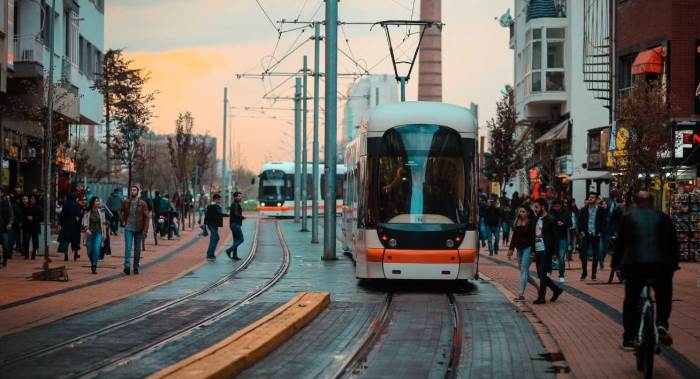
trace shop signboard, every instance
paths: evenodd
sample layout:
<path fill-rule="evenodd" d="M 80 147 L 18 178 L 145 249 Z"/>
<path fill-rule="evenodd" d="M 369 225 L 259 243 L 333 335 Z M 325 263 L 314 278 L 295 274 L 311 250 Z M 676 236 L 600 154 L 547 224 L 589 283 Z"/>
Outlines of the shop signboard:
<path fill-rule="evenodd" d="M 693 165 L 700 164 L 700 124 L 696 122 L 679 122 L 674 125 L 675 142 L 674 159 L 675 165 Z"/>
<path fill-rule="evenodd" d="M 567 176 L 571 176 L 573 173 L 573 159 L 572 155 L 561 156 L 556 158 L 555 163 L 555 175 L 559 177 Z"/>

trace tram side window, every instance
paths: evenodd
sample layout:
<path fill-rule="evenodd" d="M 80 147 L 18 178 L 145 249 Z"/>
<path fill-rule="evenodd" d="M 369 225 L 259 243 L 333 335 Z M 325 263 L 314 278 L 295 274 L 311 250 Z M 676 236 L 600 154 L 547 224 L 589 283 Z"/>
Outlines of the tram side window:
<path fill-rule="evenodd" d="M 343 175 L 336 175 L 336 200 L 342 200 L 343 198 L 344 188 L 344 184 Z M 321 193 L 325 195 L 326 181 L 326 175 L 322 173 L 321 180 Z"/>

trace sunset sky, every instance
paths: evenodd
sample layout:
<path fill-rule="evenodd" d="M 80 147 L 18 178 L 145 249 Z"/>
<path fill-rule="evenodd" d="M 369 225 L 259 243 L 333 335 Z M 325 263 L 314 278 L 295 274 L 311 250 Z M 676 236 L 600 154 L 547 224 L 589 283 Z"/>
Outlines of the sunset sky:
<path fill-rule="evenodd" d="M 292 108 L 292 101 L 281 100 L 276 103 L 262 99 L 262 95 L 278 85 L 275 96 L 293 96 L 294 79 L 279 78 L 263 81 L 259 79 L 235 79 L 237 73 L 261 73 L 273 60 L 282 58 L 288 50 L 313 35 L 312 28 L 283 33 L 275 50 L 278 34 L 255 0 L 115 0 L 106 2 L 106 48 L 124 48 L 129 58 L 151 74 L 150 88 L 159 90 L 156 102 L 156 117 L 150 127 L 158 133 L 172 133 L 178 112 L 191 111 L 195 118 L 195 131 L 218 137 L 220 157 L 223 119 L 223 88 L 228 86 L 230 103 L 233 107 L 231 122 L 233 145 L 241 148 L 233 160 L 257 171 L 265 160 L 291 160 L 293 156 L 293 112 L 286 110 L 245 111 L 244 106 Z M 504 85 L 512 81 L 513 52 L 508 49 L 508 31 L 493 20 L 513 5 L 511 0 L 443 0 L 443 101 L 466 106 L 472 101 L 480 105 L 480 125 L 493 115 L 496 102 Z M 345 25 L 339 32 L 339 47 L 367 67 L 377 66 L 370 72 L 378 74 L 393 73 L 383 29 L 364 25 Z M 410 19 L 414 0 L 344 0 L 339 3 L 339 20 L 349 22 L 371 22 L 389 19 Z M 273 21 L 288 20 L 320 20 L 325 16 L 323 0 L 258 0 Z M 304 54 L 308 55 L 309 65 L 313 65 L 313 41 L 309 41 L 278 65 L 275 71 L 292 72 L 301 69 Z M 358 72 L 358 67 L 339 53 L 339 72 Z M 417 71 L 416 67 L 408 87 L 407 100 L 416 100 Z M 345 93 L 352 79 L 339 79 L 339 91 Z M 416 0 L 412 18 L 418 19 L 420 0 Z M 342 121 L 342 101 L 339 101 L 338 122 Z M 323 43 L 321 49 L 321 68 L 323 72 Z M 299 25 L 285 25 L 285 30 Z M 309 112 L 309 134 L 312 125 Z"/>

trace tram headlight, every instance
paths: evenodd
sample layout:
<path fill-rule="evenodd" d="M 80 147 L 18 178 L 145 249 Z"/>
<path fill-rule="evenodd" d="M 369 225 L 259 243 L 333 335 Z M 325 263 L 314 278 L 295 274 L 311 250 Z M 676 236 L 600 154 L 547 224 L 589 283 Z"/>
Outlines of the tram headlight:
<path fill-rule="evenodd" d="M 450 248 L 454 247 L 455 243 L 452 239 L 448 239 L 446 242 L 446 247 Z"/>
<path fill-rule="evenodd" d="M 264 207 L 266 206 L 265 202 L 261 202 L 261 206 Z"/>
<path fill-rule="evenodd" d="M 389 246 L 393 248 L 397 246 L 397 242 L 396 239 L 392 238 L 388 241 Z"/>
<path fill-rule="evenodd" d="M 278 202 L 277 205 L 279 207 L 283 206 L 281 205 L 283 204 Z"/>

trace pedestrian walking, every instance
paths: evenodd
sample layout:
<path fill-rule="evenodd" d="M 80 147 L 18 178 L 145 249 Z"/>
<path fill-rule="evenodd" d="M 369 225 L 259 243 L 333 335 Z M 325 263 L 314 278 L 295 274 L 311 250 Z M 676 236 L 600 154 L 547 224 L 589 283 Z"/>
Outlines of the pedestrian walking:
<path fill-rule="evenodd" d="M 572 262 L 573 258 L 573 254 L 576 249 L 577 245 L 578 235 L 578 224 L 579 210 L 577 206 L 574 198 L 570 198 L 568 202 L 568 206 L 567 207 L 571 216 L 571 225 L 568 231 L 568 241 L 569 243 L 567 255 L 567 260 Z"/>
<path fill-rule="evenodd" d="M 674 272 L 679 269 L 679 243 L 672 219 L 667 215 L 653 208 L 653 195 L 647 191 L 641 191 L 635 196 L 636 208 L 623 215 L 615 242 L 613 261 L 613 267 L 621 270 L 625 279 L 625 295 L 623 307 L 623 318 L 624 330 L 622 347 L 626 350 L 634 350 L 634 340 L 638 330 L 638 321 L 640 317 L 639 301 L 642 288 L 650 281 L 654 291 L 656 306 L 656 324 L 659 341 L 668 346 L 673 342 L 669 329 L 669 319 L 671 314 Z"/>
<path fill-rule="evenodd" d="M 39 247 L 39 238 L 41 222 L 43 219 L 43 209 L 40 204 L 37 203 L 37 197 L 33 195 L 28 198 L 28 205 L 24 206 L 22 214 L 23 218 L 23 230 L 24 234 L 23 243 L 23 251 L 26 260 L 30 255 L 32 260 L 35 260 L 37 251 Z M 31 240 L 32 246 L 31 255 L 29 253 L 29 246 Z M 23 198 L 23 202 L 26 194 Z"/>
<path fill-rule="evenodd" d="M 603 198 L 599 203 L 600 210 L 604 212 L 605 216 L 604 223 L 604 227 L 601 233 L 599 253 L 600 253 L 599 266 L 599 270 L 603 271 L 604 267 L 604 262 L 606 257 L 608 253 L 608 244 L 610 228 L 610 218 L 613 208 L 614 201 Z"/>
<path fill-rule="evenodd" d="M 229 217 L 222 210 L 220 205 L 221 199 L 221 195 L 217 193 L 213 195 L 213 202 L 207 207 L 205 215 L 204 222 L 208 229 L 210 234 L 210 240 L 207 252 L 207 258 L 210 262 L 216 260 L 215 252 L 220 238 L 218 228 L 223 227 L 223 217 Z"/>
<path fill-rule="evenodd" d="M 532 304 L 546 304 L 545 296 L 547 288 L 551 289 L 553 294 L 549 302 L 555 302 L 564 291 L 556 285 L 547 274 L 551 271 L 552 257 L 556 250 L 557 245 L 555 228 L 557 223 L 552 216 L 547 213 L 547 203 L 545 199 L 539 198 L 533 203 L 532 208 L 537 217 L 535 228 L 535 260 L 539 282 L 538 298 Z"/>
<path fill-rule="evenodd" d="M 488 205 L 485 211 L 484 218 L 484 222 L 486 230 L 487 243 L 489 251 L 489 256 L 498 255 L 499 243 L 499 234 L 501 226 L 501 212 L 496 206 L 496 198 L 493 197 L 488 200 Z"/>
<path fill-rule="evenodd" d="M 21 232 L 22 216 L 18 201 L 15 197 L 14 193 L 8 193 L 7 195 L 8 201 L 14 215 L 13 220 L 12 227 L 7 230 L 7 243 L 9 251 L 9 258 L 12 259 L 14 255 L 15 250 L 21 252 L 21 248 L 17 247 L 17 243 L 21 241 Z"/>
<path fill-rule="evenodd" d="M 502 240 L 504 245 L 508 245 L 515 215 L 513 214 L 513 210 L 511 207 L 511 200 L 504 197 L 502 201 L 500 210 L 501 214 L 502 226 Z"/>
<path fill-rule="evenodd" d="M 92 274 L 97 274 L 97 265 L 100 258 L 100 253 L 104 239 L 102 238 L 106 235 L 105 230 L 109 225 L 105 211 L 102 207 L 101 201 L 98 196 L 93 196 L 89 202 L 88 208 L 82 218 L 82 226 L 85 233 L 85 243 L 88 257 L 90 261 Z"/>
<path fill-rule="evenodd" d="M 511 239 L 508 254 L 509 261 L 513 254 L 514 250 L 517 250 L 520 271 L 521 275 L 520 282 L 520 290 L 514 301 L 525 301 L 524 295 L 529 277 L 529 269 L 534 252 L 535 240 L 535 223 L 531 217 L 528 209 L 524 205 L 517 208 L 517 218 L 513 227 L 513 235 Z"/>
<path fill-rule="evenodd" d="M 559 276 L 559 283 L 565 283 L 565 262 L 568 246 L 568 233 L 569 229 L 572 224 L 571 216 L 569 210 L 562 206 L 562 202 L 558 199 L 554 199 L 552 202 L 552 210 L 551 215 L 555 222 L 555 235 L 554 258 L 556 259 Z"/>
<path fill-rule="evenodd" d="M 72 193 L 67 196 L 67 202 L 64 204 L 58 217 L 60 228 L 58 238 L 59 245 L 58 252 L 64 254 L 64 261 L 68 261 L 68 252 L 69 244 L 72 249 L 75 262 L 80 257 L 79 254 L 81 238 L 81 229 L 82 211 L 80 206 L 76 200 L 75 194 Z"/>
<path fill-rule="evenodd" d="M 110 196 L 107 201 L 107 207 L 113 215 L 118 215 L 123 203 L 124 199 L 122 197 L 120 188 L 114 188 L 113 192 Z M 119 217 L 111 217 L 109 221 L 110 225 L 110 233 L 115 236 L 118 235 L 119 223 Z"/>
<path fill-rule="evenodd" d="M 230 206 L 229 215 L 229 225 L 232 232 L 233 239 L 232 246 L 226 250 L 227 255 L 234 260 L 238 260 L 240 259 L 237 254 L 237 249 L 244 241 L 244 236 L 242 230 L 242 223 L 245 218 L 243 215 L 243 211 L 241 205 L 242 193 L 237 191 L 233 193 L 234 200 Z"/>
<path fill-rule="evenodd" d="M 203 219 L 208 204 L 208 200 L 204 192 L 202 191 L 199 196 L 198 203 L 198 211 L 199 213 L 198 224 L 202 230 L 202 236 L 207 236 L 208 234 L 206 226 L 202 224 Z"/>
<path fill-rule="evenodd" d="M 592 250 L 592 271 L 591 280 L 596 281 L 596 277 L 600 252 L 600 239 L 605 227 L 605 212 L 598 207 L 598 194 L 592 191 L 589 195 L 586 206 L 582 208 L 579 214 L 578 224 L 579 236 L 581 240 L 581 248 L 579 252 L 579 256 L 581 260 L 582 268 L 581 280 L 586 280 L 588 273 L 587 268 L 589 248 Z"/>
<path fill-rule="evenodd" d="M 119 212 L 119 217 L 124 228 L 125 247 L 124 266 L 123 274 L 130 275 L 131 271 L 131 251 L 133 246 L 134 251 L 133 270 L 135 275 L 139 275 L 139 267 L 142 245 L 142 241 L 148 232 L 149 218 L 148 204 L 139 197 L 140 188 L 134 184 L 130 189 L 129 198 L 123 202 L 122 206 Z"/>
<path fill-rule="evenodd" d="M 6 267 L 9 258 L 11 258 L 12 250 L 12 246 L 10 245 L 8 236 L 13 226 L 15 214 L 13 210 L 13 207 L 9 200 L 9 196 L 7 196 L 1 188 L 0 191 L 0 244 L 2 247 L 2 267 Z"/>

